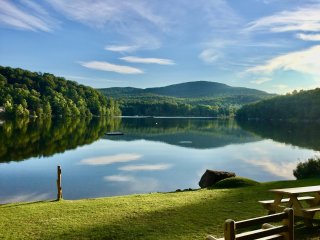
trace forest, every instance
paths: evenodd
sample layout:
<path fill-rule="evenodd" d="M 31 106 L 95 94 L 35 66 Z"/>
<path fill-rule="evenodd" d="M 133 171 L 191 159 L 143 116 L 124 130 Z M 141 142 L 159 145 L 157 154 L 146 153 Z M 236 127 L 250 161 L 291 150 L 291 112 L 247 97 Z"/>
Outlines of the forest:
<path fill-rule="evenodd" d="M 227 103 L 222 100 L 215 99 L 213 104 L 202 104 L 191 100 L 174 98 L 172 97 L 160 97 L 153 95 L 155 96 L 143 97 L 138 99 L 132 98 L 127 97 L 122 99 L 118 99 L 123 116 L 132 116 L 136 115 L 143 116 L 174 116 L 215 117 L 226 117 L 233 116 L 236 111 L 240 106 L 239 104 L 233 104 Z"/>
<path fill-rule="evenodd" d="M 318 87 L 317 89 L 305 91 L 294 91 L 291 93 L 282 96 L 278 96 L 270 99 L 263 100 L 259 102 L 246 105 L 237 111 L 236 116 L 237 119 L 248 120 L 252 119 L 267 120 L 277 120 L 300 121 L 316 121 L 320 120 L 320 90 Z"/>
<path fill-rule="evenodd" d="M 69 81 L 61 77 L 57 77 L 49 73 L 45 73 L 33 72 L 17 68 L 6 67 L 0 66 L 0 107 L 5 108 L 5 114 L 9 116 L 19 117 L 26 116 L 40 117 L 45 116 L 103 116 L 121 115 L 118 104 L 111 98 L 106 97 L 98 91 L 90 87 L 84 86 L 72 81 Z"/>

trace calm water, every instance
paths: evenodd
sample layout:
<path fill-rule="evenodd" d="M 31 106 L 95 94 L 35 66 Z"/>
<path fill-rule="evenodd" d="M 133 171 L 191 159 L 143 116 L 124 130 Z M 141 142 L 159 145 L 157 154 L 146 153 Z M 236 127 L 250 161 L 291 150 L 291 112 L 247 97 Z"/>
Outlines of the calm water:
<path fill-rule="evenodd" d="M 198 188 L 198 181 L 206 169 L 233 171 L 238 175 L 261 181 L 268 181 L 286 179 L 294 179 L 292 172 L 298 162 L 319 154 L 320 142 L 318 135 L 320 125 L 277 123 L 262 123 L 256 122 L 238 123 L 232 120 L 194 119 L 138 119 L 134 118 L 114 119 L 93 119 L 36 120 L 10 121 L 0 122 L 0 202 L 31 201 L 56 198 L 56 167 L 61 164 L 63 175 L 63 194 L 65 199 L 75 199 L 163 191 L 173 191 L 177 189 Z M 108 136 L 104 134 L 110 131 L 124 131 L 124 136 Z"/>

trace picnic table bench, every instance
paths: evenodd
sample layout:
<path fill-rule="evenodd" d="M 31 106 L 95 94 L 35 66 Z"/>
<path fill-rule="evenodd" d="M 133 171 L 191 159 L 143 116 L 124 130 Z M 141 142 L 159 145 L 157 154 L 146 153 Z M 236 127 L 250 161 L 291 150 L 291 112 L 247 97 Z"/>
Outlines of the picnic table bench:
<path fill-rule="evenodd" d="M 264 208 L 268 210 L 270 214 L 283 211 L 287 207 L 293 207 L 295 215 L 303 218 L 306 225 L 308 226 L 312 226 L 312 220 L 317 212 L 320 212 L 320 185 L 318 186 L 300 187 L 294 188 L 276 189 L 268 190 L 276 195 L 275 196 L 274 200 L 267 200 L 259 201 Z M 304 194 L 313 194 L 313 196 L 304 196 Z M 302 203 L 305 202 L 305 204 Z"/>
<path fill-rule="evenodd" d="M 283 211 L 282 213 L 278 213 L 266 216 L 259 217 L 240 221 L 236 221 L 229 219 L 225 221 L 224 226 L 224 238 L 220 238 L 218 239 L 210 235 L 205 240 L 252 240 L 256 239 L 263 240 L 294 240 L 294 210 L 289 208 Z M 263 227 L 260 229 L 251 230 L 239 233 L 239 231 L 244 229 L 259 225 Z M 282 220 L 282 225 L 275 226 L 268 223 L 272 222 L 277 222 Z"/>

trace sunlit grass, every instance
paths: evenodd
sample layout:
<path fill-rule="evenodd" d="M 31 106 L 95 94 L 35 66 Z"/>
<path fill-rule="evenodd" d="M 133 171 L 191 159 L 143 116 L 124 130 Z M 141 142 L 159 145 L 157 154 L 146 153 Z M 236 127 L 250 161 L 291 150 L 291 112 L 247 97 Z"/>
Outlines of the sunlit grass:
<path fill-rule="evenodd" d="M 320 180 L 305 180 L 303 181 L 287 181 L 267 183 L 252 187 L 232 189 L 218 189 L 191 191 L 172 193 L 158 193 L 94 199 L 87 199 L 74 201 L 64 200 L 59 202 L 51 201 L 0 205 L 0 239 L 123 239 L 204 239 L 207 234 L 218 236 L 223 236 L 223 223 L 225 219 L 230 218 L 238 220 L 267 214 L 257 201 L 272 198 L 272 194 L 268 193 L 267 189 L 283 187 L 290 187 L 312 185 L 320 185 Z M 301 224 L 297 226 L 297 239 L 318 239 L 319 233 L 319 227 L 306 231 Z"/>

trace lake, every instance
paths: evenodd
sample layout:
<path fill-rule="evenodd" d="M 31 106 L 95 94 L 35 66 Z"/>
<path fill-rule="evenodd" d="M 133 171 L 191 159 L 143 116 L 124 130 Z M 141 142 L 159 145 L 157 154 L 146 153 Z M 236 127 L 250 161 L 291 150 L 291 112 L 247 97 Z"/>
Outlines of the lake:
<path fill-rule="evenodd" d="M 94 118 L 90 119 L 25 119 L 17 121 L 1 121 L 0 126 L 0 203 L 56 199 L 56 169 L 59 164 L 62 169 L 63 198 L 68 199 L 90 198 L 141 193 L 175 191 L 176 189 L 199 188 L 198 183 L 206 169 L 232 171 L 238 175 L 260 181 L 294 179 L 292 172 L 297 163 L 319 154 L 320 142 L 318 135 L 320 124 L 297 124 L 281 122 L 261 122 L 253 121 L 238 123 L 234 120 L 161 118 Z M 125 135 L 111 136 L 104 134 L 113 131 L 120 131 Z"/>

